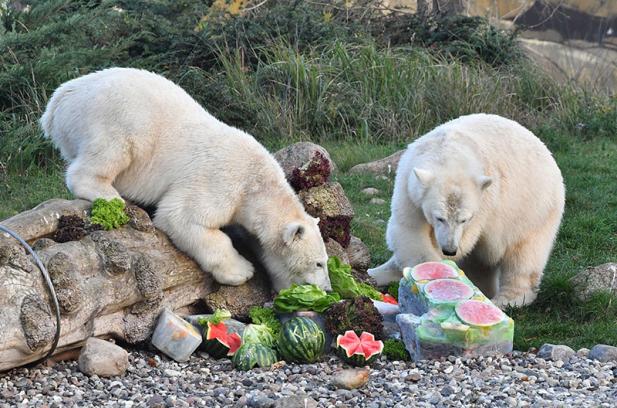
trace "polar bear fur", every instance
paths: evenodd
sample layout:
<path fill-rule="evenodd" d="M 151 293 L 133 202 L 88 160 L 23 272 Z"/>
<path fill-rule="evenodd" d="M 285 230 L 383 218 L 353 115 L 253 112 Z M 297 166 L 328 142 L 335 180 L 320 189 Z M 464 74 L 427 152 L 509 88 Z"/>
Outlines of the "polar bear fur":
<path fill-rule="evenodd" d="M 275 289 L 279 290 L 295 283 L 313 283 L 326 290 L 330 289 L 327 267 L 327 253 L 315 219 L 309 216 L 287 182 L 280 166 L 264 147 L 248 134 L 221 122 L 207 112 L 179 86 L 154 73 L 136 69 L 112 68 L 87 75 L 64 83 L 53 94 L 41 119 L 41 125 L 46 136 L 52 139 L 69 165 L 66 174 L 66 184 L 75 196 L 91 201 L 99 197 L 109 199 L 122 197 L 141 204 L 158 206 L 153 224 L 168 234 L 176 246 L 190 255 L 221 284 L 240 285 L 252 277 L 254 267 L 235 250 L 230 239 L 219 228 L 231 224 L 240 224 L 259 239 L 263 252 L 263 259 Z"/>
<path fill-rule="evenodd" d="M 402 268 L 423 262 L 450 259 L 459 263 L 472 280 L 500 307 L 507 305 L 520 306 L 530 303 L 534 300 L 564 212 L 565 190 L 561 173 L 549 150 L 537 137 L 516 122 L 495 115 L 475 114 L 458 118 L 442 125 L 410 144 L 399 162 L 392 199 L 391 216 L 387 228 L 386 239 L 393 256 L 387 263 L 368 272 L 382 285 L 400 279 Z"/>

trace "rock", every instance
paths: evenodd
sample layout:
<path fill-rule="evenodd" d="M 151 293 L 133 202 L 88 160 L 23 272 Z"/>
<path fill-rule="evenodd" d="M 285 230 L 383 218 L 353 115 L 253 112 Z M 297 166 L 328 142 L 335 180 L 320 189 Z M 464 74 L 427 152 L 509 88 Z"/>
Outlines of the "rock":
<path fill-rule="evenodd" d="M 363 386 L 368 382 L 370 373 L 369 369 L 365 368 L 357 368 L 353 369 L 345 369 L 333 374 L 332 380 L 332 384 L 339 388 L 347 389 L 349 390 L 359 388 Z"/>
<path fill-rule="evenodd" d="M 254 306 L 260 306 L 272 300 L 272 293 L 268 276 L 261 270 L 257 269 L 254 276 L 246 283 L 240 286 L 234 286 L 220 285 L 219 289 L 215 292 L 211 293 L 206 296 L 206 302 L 212 310 L 221 309 L 225 309 L 229 311 L 233 318 L 240 320 L 249 320 L 249 309 Z"/>
<path fill-rule="evenodd" d="M 572 356 L 576 354 L 574 350 L 568 346 L 562 345 L 554 345 L 549 343 L 542 345 L 537 354 L 538 357 L 543 358 L 547 360 L 558 361 L 565 361 L 569 360 Z"/>
<path fill-rule="evenodd" d="M 346 264 L 350 264 L 350 260 L 347 251 L 336 241 L 331 239 L 324 243 L 325 245 L 328 257 L 337 256 L 342 262 Z"/>
<path fill-rule="evenodd" d="M 309 142 L 299 142 L 277 151 L 273 156 L 279 163 L 283 169 L 285 175 L 288 180 L 291 180 L 294 172 L 294 170 L 306 167 L 310 161 L 320 154 L 326 159 L 329 167 L 329 173 L 336 170 L 336 166 L 326 149 L 316 144 Z"/>
<path fill-rule="evenodd" d="M 354 210 L 341 185 L 335 182 L 330 182 L 323 185 L 302 191 L 298 194 L 307 212 L 314 217 L 320 218 L 319 226 L 323 237 L 325 241 L 331 238 L 335 240 L 345 249 L 350 243 L 350 224 L 354 214 Z"/>
<path fill-rule="evenodd" d="M 178 377 L 182 375 L 183 374 L 179 371 L 171 369 L 167 369 L 163 370 L 163 372 L 164 375 L 170 377 Z"/>
<path fill-rule="evenodd" d="M 578 350 L 576 354 L 580 357 L 585 358 L 587 358 L 589 354 L 590 350 L 587 348 L 582 348 Z"/>
<path fill-rule="evenodd" d="M 362 194 L 370 197 L 374 196 L 380 193 L 380 190 L 370 187 L 362 190 L 361 191 Z"/>
<path fill-rule="evenodd" d="M 387 202 L 383 199 L 379 198 L 373 198 L 370 200 L 370 204 L 377 205 L 383 205 Z"/>
<path fill-rule="evenodd" d="M 202 335 L 193 325 L 178 316 L 166 308 L 161 314 L 151 340 L 152 344 L 158 349 L 174 360 L 180 362 L 187 361 L 193 353 L 202 342 Z"/>
<path fill-rule="evenodd" d="M 366 271 L 369 267 L 371 263 L 371 258 L 369 250 L 367 246 L 357 237 L 351 236 L 349 245 L 346 250 L 348 256 L 349 262 L 353 269 L 356 269 L 360 271 Z"/>
<path fill-rule="evenodd" d="M 617 347 L 612 346 L 608 345 L 599 344 L 591 348 L 588 357 L 593 360 L 597 360 L 601 362 L 617 362 Z"/>
<path fill-rule="evenodd" d="M 420 373 L 416 371 L 415 372 L 411 372 L 406 378 L 407 381 L 416 382 L 420 381 L 422 377 Z"/>
<path fill-rule="evenodd" d="M 80 371 L 88 375 L 96 375 L 100 377 L 122 376 L 126 371 L 128 367 L 128 353 L 120 347 L 110 342 L 93 337 L 87 339 L 80 354 L 78 362 Z"/>
<path fill-rule="evenodd" d="M 584 270 L 571 278 L 571 282 L 577 289 L 575 293 L 582 300 L 586 300 L 593 294 L 599 291 L 607 291 L 617 295 L 617 263 L 607 263 L 602 265 Z"/>
<path fill-rule="evenodd" d="M 127 205 L 125 209 L 126 214 L 130 217 L 129 224 L 133 228 L 139 231 L 153 233 L 155 229 L 154 225 L 150 217 L 147 212 L 143 209 L 135 205 Z"/>
<path fill-rule="evenodd" d="M 356 165 L 351 168 L 348 172 L 358 174 L 362 173 L 366 173 L 378 175 L 386 175 L 390 174 L 395 173 L 397 167 L 400 159 L 405 150 L 401 150 L 385 158 L 375 161 Z"/>
<path fill-rule="evenodd" d="M 284 397 L 276 400 L 273 406 L 275 408 L 317 408 L 319 404 L 315 400 L 306 394 L 294 395 L 296 396 Z"/>

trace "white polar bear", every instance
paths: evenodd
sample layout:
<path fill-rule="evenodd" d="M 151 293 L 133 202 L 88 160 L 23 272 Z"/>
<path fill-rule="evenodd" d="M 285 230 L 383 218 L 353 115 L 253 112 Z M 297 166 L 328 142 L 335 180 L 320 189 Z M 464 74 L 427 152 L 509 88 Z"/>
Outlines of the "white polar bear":
<path fill-rule="evenodd" d="M 387 227 L 386 240 L 394 256 L 382 266 L 368 271 L 381 285 L 400 279 L 402 268 L 427 261 L 436 261 L 445 258 L 456 261 L 487 296 L 494 296 L 493 302 L 500 307 L 507 305 L 519 306 L 531 303 L 534 299 L 560 224 L 564 209 L 565 189 L 561 173 L 549 150 L 537 137 L 516 122 L 495 115 L 475 114 L 458 118 L 442 125 L 411 143 L 399 162 L 392 200 L 392 213 Z"/>
<path fill-rule="evenodd" d="M 66 176 L 67 185 L 75 196 L 92 201 L 99 196 L 109 200 L 120 196 L 145 205 L 156 205 L 155 225 L 168 234 L 177 247 L 189 254 L 221 284 L 240 285 L 252 277 L 254 267 L 233 248 L 231 239 L 219 229 L 229 224 L 240 224 L 259 239 L 263 252 L 262 257 L 275 289 L 279 290 L 295 283 L 313 283 L 326 290 L 331 289 L 327 268 L 327 253 L 315 219 L 309 216 L 287 182 L 280 166 L 264 147 L 251 136 L 214 118 L 181 88 L 163 77 L 143 70 L 119 68 L 112 68 L 90 74 L 64 83 L 53 94 L 40 121 L 45 135 L 51 138 L 69 164 Z"/>

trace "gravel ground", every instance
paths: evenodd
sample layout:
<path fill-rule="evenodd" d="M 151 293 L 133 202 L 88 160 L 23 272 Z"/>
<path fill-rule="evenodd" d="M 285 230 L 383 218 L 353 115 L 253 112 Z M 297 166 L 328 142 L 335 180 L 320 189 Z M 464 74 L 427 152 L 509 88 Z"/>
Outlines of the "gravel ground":
<path fill-rule="evenodd" d="M 188 363 L 177 363 L 150 352 L 131 351 L 129 370 L 124 377 L 106 378 L 88 377 L 80 373 L 76 361 L 61 362 L 51 367 L 42 366 L 29 369 L 16 369 L 0 375 L 0 407 L 44 406 L 55 407 L 188 407 L 264 407 L 277 406 L 289 408 L 306 406 L 296 400 L 304 392 L 310 397 L 308 407 L 372 407 L 475 406 L 484 407 L 509 406 L 617 407 L 617 364 L 593 361 L 577 355 L 567 363 L 547 361 L 529 353 L 516 352 L 509 356 L 471 359 L 451 359 L 417 364 L 400 362 L 378 361 L 373 366 L 368 384 L 360 389 L 351 390 L 337 389 L 332 383 L 332 377 L 343 366 L 334 356 L 321 363 L 309 365 L 287 365 L 274 370 L 255 369 L 247 373 L 233 370 L 228 360 L 213 360 L 201 353 L 194 355 Z"/>

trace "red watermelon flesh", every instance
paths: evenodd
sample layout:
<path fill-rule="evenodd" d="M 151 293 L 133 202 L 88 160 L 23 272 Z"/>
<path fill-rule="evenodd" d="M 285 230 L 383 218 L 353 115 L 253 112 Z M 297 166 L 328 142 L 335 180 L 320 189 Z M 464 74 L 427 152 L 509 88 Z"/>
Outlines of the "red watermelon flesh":
<path fill-rule="evenodd" d="M 431 280 L 449 278 L 454 278 L 458 277 L 458 273 L 452 266 L 439 262 L 427 262 L 416 265 L 412 270 L 411 275 L 415 281 L 426 280 Z"/>
<path fill-rule="evenodd" d="M 360 338 L 353 330 L 347 330 L 344 335 L 339 335 L 337 338 L 337 348 L 341 348 L 344 350 L 347 357 L 351 357 L 356 354 L 361 355 L 367 360 L 368 360 L 372 357 L 381 353 L 384 345 L 382 341 L 376 341 L 373 334 L 366 332 L 361 333 Z"/>
<path fill-rule="evenodd" d="M 230 333 L 226 324 L 222 322 L 215 324 L 208 322 L 207 325 L 206 337 L 203 345 L 207 352 L 209 352 L 214 358 L 221 358 L 226 355 L 231 357 L 241 345 L 241 337 L 236 333 Z"/>
<path fill-rule="evenodd" d="M 455 309 L 458 317 L 464 322 L 471 325 L 483 327 L 491 326 L 501 322 L 504 318 L 504 313 L 498 308 L 492 304 L 476 300 L 468 300 L 458 304 Z"/>
<path fill-rule="evenodd" d="M 229 333 L 227 338 L 227 342 L 229 346 L 229 350 L 227 354 L 229 356 L 233 356 L 235 353 L 240 347 L 242 343 L 241 337 L 240 337 L 238 333 L 232 332 L 233 333 Z"/>
<path fill-rule="evenodd" d="M 445 302 L 456 302 L 468 299 L 472 297 L 474 292 L 472 288 L 466 284 L 460 281 L 452 279 L 438 279 L 430 282 L 424 286 L 424 290 L 427 296 L 433 301 L 438 303 Z"/>

